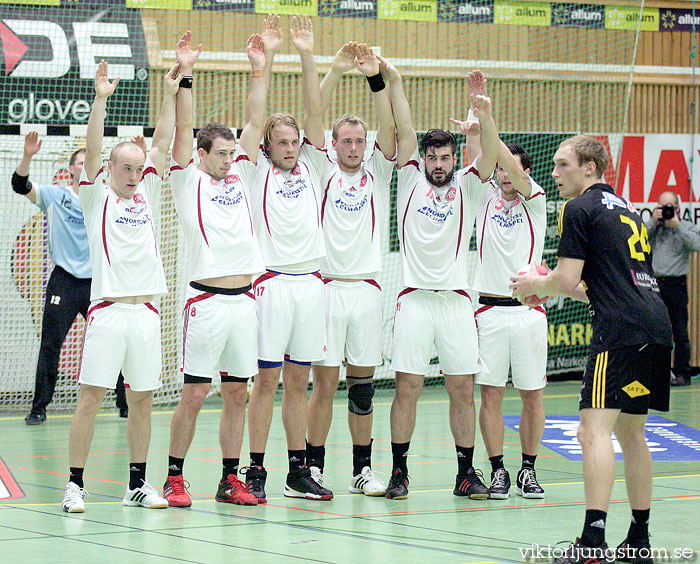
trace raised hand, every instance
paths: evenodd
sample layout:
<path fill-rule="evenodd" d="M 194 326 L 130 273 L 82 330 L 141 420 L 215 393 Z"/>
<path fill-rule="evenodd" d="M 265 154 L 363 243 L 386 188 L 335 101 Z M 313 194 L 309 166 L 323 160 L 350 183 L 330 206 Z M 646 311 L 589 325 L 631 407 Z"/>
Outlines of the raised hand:
<path fill-rule="evenodd" d="M 333 68 L 341 73 L 344 73 L 356 67 L 356 60 L 357 42 L 352 41 L 345 44 L 338 50 L 334 58 L 332 66 Z"/>
<path fill-rule="evenodd" d="M 483 74 L 480 70 L 473 70 L 466 75 L 468 94 L 480 95 L 485 96 L 486 94 L 486 85 L 487 81 Z"/>
<path fill-rule="evenodd" d="M 488 116 L 492 114 L 492 106 L 490 97 L 479 95 L 471 94 L 470 96 L 472 108 L 474 114 L 477 118 L 481 119 Z"/>
<path fill-rule="evenodd" d="M 283 42 L 283 33 L 280 26 L 280 19 L 278 14 L 269 14 L 263 21 L 262 33 L 261 34 L 265 54 L 274 54 L 278 52 Z"/>
<path fill-rule="evenodd" d="M 378 58 L 369 47 L 365 43 L 357 44 L 356 58 L 357 56 L 357 68 L 364 76 L 374 76 L 380 73 L 380 63 Z"/>
<path fill-rule="evenodd" d="M 30 157 L 34 156 L 40 149 L 42 144 L 42 140 L 39 140 L 38 132 L 34 131 L 30 131 L 25 137 L 24 146 L 24 155 Z"/>
<path fill-rule="evenodd" d="M 179 63 L 175 63 L 171 69 L 165 74 L 164 79 L 164 89 L 166 94 L 176 95 L 178 91 L 180 82 L 184 75 L 179 73 Z"/>
<path fill-rule="evenodd" d="M 254 70 L 261 70 L 265 68 L 265 54 L 263 40 L 261 34 L 251 34 L 246 43 L 246 53 L 253 69 Z"/>
<path fill-rule="evenodd" d="M 476 135 L 480 134 L 480 125 L 478 121 L 461 121 L 451 117 L 448 118 L 450 122 L 458 126 L 460 133 L 464 135 Z"/>
<path fill-rule="evenodd" d="M 108 78 L 108 64 L 103 60 L 101 60 L 97 67 L 94 86 L 96 94 L 99 97 L 107 98 L 113 94 L 119 81 L 119 77 L 116 77 L 111 83 Z"/>
<path fill-rule="evenodd" d="M 191 41 L 192 33 L 189 29 L 181 38 L 176 45 L 175 54 L 176 52 L 176 59 L 180 66 L 179 68 L 181 73 L 188 76 L 192 74 L 192 70 L 202 50 L 202 44 L 198 44 L 197 48 L 194 51 L 191 46 Z"/>
<path fill-rule="evenodd" d="M 401 76 L 396 67 L 383 57 L 377 54 L 373 55 L 378 59 L 379 63 L 379 69 L 382 74 L 385 81 L 396 80 L 401 79 Z"/>
<path fill-rule="evenodd" d="M 142 134 L 139 134 L 132 136 L 130 140 L 133 144 L 137 145 L 144 153 L 145 154 L 147 154 L 147 145 L 145 139 L 145 138 Z"/>
<path fill-rule="evenodd" d="M 292 36 L 292 40 L 296 48 L 300 54 L 308 53 L 312 53 L 314 44 L 313 29 L 311 18 L 306 15 L 295 15 L 293 18 L 293 27 L 290 31 Z"/>

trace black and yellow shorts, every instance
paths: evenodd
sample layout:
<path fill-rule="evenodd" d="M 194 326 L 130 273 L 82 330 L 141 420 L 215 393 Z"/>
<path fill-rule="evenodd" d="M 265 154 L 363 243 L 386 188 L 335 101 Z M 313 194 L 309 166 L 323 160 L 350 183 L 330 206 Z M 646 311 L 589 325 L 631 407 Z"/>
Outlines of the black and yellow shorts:
<path fill-rule="evenodd" d="M 579 408 L 601 408 L 620 409 L 623 413 L 636 414 L 646 414 L 649 409 L 669 411 L 671 347 L 654 344 L 644 344 L 618 348 L 589 355 L 583 378 Z"/>

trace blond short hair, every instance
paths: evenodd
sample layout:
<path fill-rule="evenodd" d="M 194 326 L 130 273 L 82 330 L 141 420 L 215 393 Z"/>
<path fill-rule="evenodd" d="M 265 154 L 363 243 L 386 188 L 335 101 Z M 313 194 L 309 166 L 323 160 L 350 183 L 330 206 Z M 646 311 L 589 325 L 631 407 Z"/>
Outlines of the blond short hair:
<path fill-rule="evenodd" d="M 300 130 L 295 118 L 291 114 L 285 113 L 278 113 L 270 116 L 265 125 L 263 139 L 263 147 L 267 150 L 270 145 L 272 138 L 272 132 L 274 128 L 280 125 L 294 128 L 299 136 Z"/>
<path fill-rule="evenodd" d="M 333 125 L 332 130 L 332 138 L 337 141 L 338 137 L 338 132 L 340 127 L 347 124 L 349 125 L 356 126 L 358 125 L 362 127 L 366 136 L 368 128 L 366 123 L 364 119 L 358 116 L 350 114 L 345 114 L 336 120 Z"/>
<path fill-rule="evenodd" d="M 586 135 L 578 135 L 562 141 L 559 147 L 570 146 L 578 158 L 580 166 L 589 162 L 593 162 L 596 166 L 596 172 L 597 178 L 602 178 L 609 164 L 609 159 L 607 151 L 603 143 L 597 139 Z"/>

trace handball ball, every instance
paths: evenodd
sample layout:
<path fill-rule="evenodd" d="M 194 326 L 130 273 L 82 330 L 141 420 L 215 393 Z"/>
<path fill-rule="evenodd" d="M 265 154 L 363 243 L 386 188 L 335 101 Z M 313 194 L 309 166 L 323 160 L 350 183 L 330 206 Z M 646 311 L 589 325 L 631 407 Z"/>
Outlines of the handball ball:
<path fill-rule="evenodd" d="M 540 306 L 546 302 L 546 301 L 551 298 L 547 297 L 540 298 L 536 295 L 531 295 L 521 299 L 521 302 L 530 307 L 535 307 Z M 549 270 L 548 268 L 542 265 L 535 265 L 537 272 L 540 276 L 544 276 L 548 274 Z M 532 265 L 528 264 L 521 267 L 516 275 L 522 275 L 528 273 L 531 269 Z"/>

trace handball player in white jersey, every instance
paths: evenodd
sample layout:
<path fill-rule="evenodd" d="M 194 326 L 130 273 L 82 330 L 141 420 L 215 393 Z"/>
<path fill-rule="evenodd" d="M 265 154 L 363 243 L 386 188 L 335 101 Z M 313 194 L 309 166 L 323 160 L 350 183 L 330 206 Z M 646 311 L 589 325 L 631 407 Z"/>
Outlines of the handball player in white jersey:
<path fill-rule="evenodd" d="M 267 271 L 253 283 L 258 311 L 258 373 L 255 378 L 249 406 L 249 427 L 251 462 L 246 478 L 248 489 L 261 503 L 266 500 L 264 457 L 272 415 L 274 398 L 281 371 L 283 382 L 282 417 L 287 439 L 289 468 L 284 490 L 284 496 L 314 500 L 330 500 L 334 494 L 314 480 L 305 462 L 307 387 L 311 362 L 325 359 L 325 318 L 324 287 L 319 270 L 321 257 L 325 254 L 320 212 L 321 190 L 321 175 L 328 160 L 324 147 L 325 138 L 322 119 L 319 79 L 313 56 L 314 37 L 310 18 L 304 15 L 293 18 L 292 40 L 301 57 L 303 98 L 305 111 L 303 140 L 295 120 L 290 114 L 274 114 L 266 121 L 263 138 L 263 150 L 250 188 L 255 229 Z"/>
<path fill-rule="evenodd" d="M 107 389 L 114 389 L 121 369 L 126 384 L 129 409 L 127 424 L 130 464 L 130 476 L 123 505 L 165 509 L 168 504 L 145 479 L 147 453 L 150 440 L 152 393 L 161 386 L 161 341 L 159 312 L 152 303 L 153 298 L 168 292 L 152 217 L 158 208 L 166 157 L 175 125 L 175 100 L 181 77 L 177 64 L 167 72 L 164 82 L 164 99 L 150 152 L 146 156 L 138 145 L 128 142 L 118 144 L 111 151 L 108 164 L 109 179 L 102 164 L 102 147 L 107 100 L 115 91 L 119 78 L 109 81 L 107 62 L 101 61 L 97 68 L 95 82 L 96 93 L 87 127 L 85 160 L 80 182 L 80 197 L 90 249 L 92 271 L 91 304 L 86 321 L 79 379 L 80 389 L 76 410 L 71 424 L 69 450 L 70 477 L 63 502 L 64 512 L 81 512 L 85 511 L 83 473 L 93 434 L 95 417 Z"/>
<path fill-rule="evenodd" d="M 326 255 L 321 261 L 321 272 L 325 286 L 327 346 L 326 359 L 313 365 L 314 383 L 308 410 L 307 464 L 313 476 L 321 480 L 325 461 L 325 444 L 331 422 L 334 396 L 337 389 L 340 369 L 343 362 L 347 362 L 348 419 L 353 445 L 353 471 L 349 492 L 377 496 L 385 495 L 385 485 L 376 477 L 371 468 L 373 405 L 373 378 L 375 366 L 382 364 L 382 293 L 377 277 L 381 268 L 381 239 L 388 211 L 389 187 L 394 166 L 396 142 L 390 100 L 381 74 L 379 61 L 366 44 L 347 43 L 336 54 L 332 68 L 320 85 L 324 112 L 330 104 L 333 92 L 343 73 L 356 68 L 368 79 L 379 121 L 375 144 L 368 159 L 364 160 L 367 142 L 367 124 L 361 117 L 346 114 L 335 121 L 332 131 L 332 145 L 338 158 L 326 167 L 322 182 L 323 192 L 321 213 Z"/>
<path fill-rule="evenodd" d="M 479 416 L 480 428 L 492 467 L 489 495 L 490 499 L 507 499 L 510 494 L 510 476 L 503 463 L 504 427 L 501 408 L 510 369 L 513 385 L 519 392 L 523 404 L 519 428 L 523 464 L 516 477 L 516 493 L 526 498 L 544 498 L 544 491 L 537 480 L 534 466 L 545 423 L 543 403 L 543 390 L 546 383 L 547 333 L 546 313 L 542 305 L 531 308 L 511 297 L 510 277 L 525 264 L 541 264 L 546 226 L 546 197 L 543 189 L 529 177 L 532 160 L 520 144 L 500 144 L 499 158 L 494 181 L 480 203 L 476 221 L 478 260 L 473 289 L 479 292 L 479 305 L 475 313 L 479 340 L 480 371 L 474 381 L 480 385 L 481 401 Z M 478 152 L 479 141 L 478 123 L 454 121 L 467 136 L 468 153 Z M 474 71 L 468 77 L 470 92 L 483 95 L 486 81 L 480 72 Z"/>
<path fill-rule="evenodd" d="M 472 107 L 481 124 L 483 150 L 468 167 L 456 171 L 456 140 L 449 131 L 430 129 L 421 140 L 424 157 L 419 155 L 416 133 L 413 128 L 410 109 L 399 74 L 391 79 L 390 94 L 398 137 L 398 197 L 397 208 L 404 288 L 398 295 L 394 321 L 392 367 L 396 372 L 396 393 L 391 410 L 391 423 L 393 470 L 385 495 L 391 499 L 402 499 L 408 496 L 408 472 L 406 459 L 415 423 L 416 406 L 434 346 L 437 351 L 450 402 L 450 424 L 457 452 L 458 470 L 454 495 L 480 499 L 488 498 L 488 490 L 472 465 L 475 433 L 475 411 L 473 397 L 473 374 L 478 371 L 477 337 L 472 305 L 466 290 L 468 285 L 467 252 L 477 207 L 486 190 L 497 159 L 498 135 L 493 119 L 490 99 L 484 96 L 471 96 Z"/>
<path fill-rule="evenodd" d="M 197 416 L 210 388 L 215 372 L 220 375 L 223 406 L 219 430 L 219 441 L 222 452 L 222 474 L 215 497 L 217 501 L 245 505 L 257 505 L 257 500 L 238 477 L 241 445 L 245 426 L 245 405 L 248 379 L 257 373 L 257 313 L 251 284 L 253 274 L 265 270 L 253 228 L 249 194 L 249 183 L 254 172 L 265 120 L 264 116 L 267 92 L 265 71 L 270 69 L 274 55 L 281 44 L 281 33 L 278 16 L 270 16 L 264 20 L 262 34 L 251 35 L 245 46 L 251 65 L 250 85 L 246 105 L 246 121 L 237 148 L 233 131 L 223 124 L 209 123 L 197 132 L 198 168 L 192 158 L 193 132 L 193 99 L 189 81 L 178 93 L 176 130 L 172 153 L 171 182 L 177 211 L 190 248 L 189 278 L 183 324 L 183 356 L 181 369 L 184 381 L 182 398 L 172 418 L 167 478 L 162 493 L 171 506 L 188 507 L 192 504 L 183 475 L 184 461 L 194 435 Z M 201 49 L 192 50 L 188 41 L 179 47 L 177 55 L 181 71 L 188 78 Z"/>

